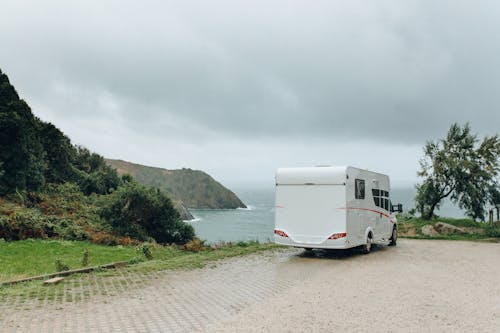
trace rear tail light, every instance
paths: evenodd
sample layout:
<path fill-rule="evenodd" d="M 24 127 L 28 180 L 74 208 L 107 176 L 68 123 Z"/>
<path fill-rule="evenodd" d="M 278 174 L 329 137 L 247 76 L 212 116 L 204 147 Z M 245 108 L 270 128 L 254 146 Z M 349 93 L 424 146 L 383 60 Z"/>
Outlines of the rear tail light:
<path fill-rule="evenodd" d="M 279 236 L 287 238 L 289 237 L 285 232 L 281 230 L 276 229 L 274 230 L 274 234 L 275 234 Z"/>
<path fill-rule="evenodd" d="M 332 235 L 327 239 L 331 240 L 335 240 L 341 238 L 343 238 L 347 236 L 346 232 L 342 232 L 344 233 L 336 233 Z"/>

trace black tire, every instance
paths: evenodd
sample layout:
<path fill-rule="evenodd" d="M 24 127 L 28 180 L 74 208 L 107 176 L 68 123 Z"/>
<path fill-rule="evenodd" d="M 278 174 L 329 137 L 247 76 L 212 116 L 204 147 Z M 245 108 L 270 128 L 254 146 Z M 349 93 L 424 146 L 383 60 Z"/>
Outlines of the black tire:
<path fill-rule="evenodd" d="M 390 239 L 389 247 L 390 246 L 396 246 L 397 244 L 397 228 L 395 225 L 393 228 L 392 235 Z"/>
<path fill-rule="evenodd" d="M 366 245 L 365 243 L 362 247 L 362 252 L 363 254 L 367 254 L 371 252 L 373 239 L 372 240 L 372 235 L 371 233 L 367 235 Z"/>
<path fill-rule="evenodd" d="M 304 248 L 304 250 L 308 253 L 312 252 L 313 249 L 311 248 Z"/>

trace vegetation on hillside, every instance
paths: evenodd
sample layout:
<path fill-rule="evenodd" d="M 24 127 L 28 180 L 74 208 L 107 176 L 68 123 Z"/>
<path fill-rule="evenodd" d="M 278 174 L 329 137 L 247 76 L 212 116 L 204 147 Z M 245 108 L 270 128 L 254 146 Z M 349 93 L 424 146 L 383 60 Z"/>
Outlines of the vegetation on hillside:
<path fill-rule="evenodd" d="M 7 240 L 20 240 L 30 238 L 56 238 L 72 240 L 90 240 L 96 243 L 112 244 L 117 243 L 130 243 L 126 240 L 120 240 L 112 234 L 111 229 L 99 215 L 99 209 L 96 196 L 85 196 L 76 184 L 70 183 L 63 184 L 51 184 L 46 186 L 43 192 L 29 192 L 25 194 L 20 193 L 4 197 L 0 201 L 0 238 Z"/>
<path fill-rule="evenodd" d="M 161 243 L 184 243 L 194 238 L 194 231 L 191 225 L 182 222 L 179 215 L 166 195 L 154 188 L 147 188 L 132 181 L 128 181 L 111 194 L 108 197 L 101 213 L 102 217 L 109 222 L 111 226 L 116 232 L 122 236 L 132 237 L 141 240 L 147 240 L 149 236 Z"/>
<path fill-rule="evenodd" d="M 466 240 L 482 240 L 495 239 L 497 242 L 500 237 L 500 224 L 493 224 L 478 222 L 469 218 L 451 218 L 435 217 L 431 219 L 427 219 L 419 217 L 409 216 L 398 216 L 398 236 L 410 238 L 433 239 Z M 447 228 L 439 231 L 439 225 L 444 223 L 458 228 Z"/>
<path fill-rule="evenodd" d="M 485 220 L 485 208 L 486 204 L 500 205 L 500 189 L 498 179 L 500 171 L 500 139 L 497 135 L 486 137 L 480 142 L 476 135 L 472 134 L 468 124 L 462 127 L 457 124 L 453 124 L 448 131 L 446 138 L 436 141 L 428 141 L 424 148 L 424 156 L 420 162 L 421 168 L 418 175 L 424 179 L 417 187 L 417 194 L 416 198 L 417 208 L 424 219 L 432 219 L 444 198 L 448 198 L 454 203 L 466 211 L 467 215 L 473 219 Z"/>
<path fill-rule="evenodd" d="M 52 124 L 44 122 L 34 116 L 26 102 L 21 100 L 5 74 L 0 71 L 0 161 L 2 172 L 0 179 L 0 196 L 21 191 L 40 191 L 48 183 L 61 184 L 67 182 L 72 182 L 78 185 L 85 194 L 108 194 L 120 184 L 120 179 L 116 172 L 104 162 L 104 158 L 83 148 L 72 145 L 69 138 Z"/>
<path fill-rule="evenodd" d="M 153 237 L 159 242 L 187 242 L 195 236 L 191 226 L 182 223 L 169 198 L 156 190 L 148 189 L 137 183 L 128 175 L 120 177 L 114 169 L 107 165 L 103 157 L 84 148 L 72 145 L 71 140 L 52 124 L 44 122 L 34 116 L 26 102 L 21 100 L 5 74 L 0 71 L 0 239 L 17 240 L 29 238 L 59 238 L 75 240 L 91 240 L 92 242 L 104 244 L 128 243 Z M 141 218 L 139 214 L 144 214 L 145 218 Z"/>
<path fill-rule="evenodd" d="M 116 169 L 119 174 L 130 174 L 134 176 L 138 182 L 144 185 L 158 188 L 174 198 L 181 200 L 184 205 L 189 208 L 201 209 L 205 208 L 210 209 L 227 209 L 244 208 L 246 207 L 240 199 L 231 191 L 216 181 L 209 175 L 201 171 L 184 168 L 179 170 L 169 170 L 145 166 L 140 165 L 120 160 L 107 159 L 106 162 L 111 166 Z"/>

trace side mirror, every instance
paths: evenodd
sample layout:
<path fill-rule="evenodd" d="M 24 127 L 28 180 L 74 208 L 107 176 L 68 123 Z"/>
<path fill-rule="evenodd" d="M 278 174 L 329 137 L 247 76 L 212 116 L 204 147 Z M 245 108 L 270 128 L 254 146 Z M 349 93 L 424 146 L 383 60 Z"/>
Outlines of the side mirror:
<path fill-rule="evenodd" d="M 403 213 L 403 207 L 401 203 L 400 203 L 396 205 L 391 205 L 391 213 L 395 212 L 402 213 Z"/>

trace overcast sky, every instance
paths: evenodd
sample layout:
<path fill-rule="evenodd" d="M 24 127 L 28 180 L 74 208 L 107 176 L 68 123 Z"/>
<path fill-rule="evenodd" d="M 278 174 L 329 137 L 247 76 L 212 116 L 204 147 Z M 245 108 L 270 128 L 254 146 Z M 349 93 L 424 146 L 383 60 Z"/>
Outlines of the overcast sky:
<path fill-rule="evenodd" d="M 470 122 L 473 130 L 481 135 L 497 133 L 500 126 L 500 4 L 496 1 L 331 1 L 240 1 L 234 0 L 188 1 L 0 1 L 0 66 L 37 116 L 58 126 L 76 143 L 83 145 L 105 156 L 163 168 L 189 167 L 206 171 L 224 184 L 233 187 L 243 184 L 272 185 L 275 169 L 282 166 L 351 165 L 389 174 L 394 188 L 416 183 L 416 173 L 425 140 L 443 137 L 452 122 Z"/>

